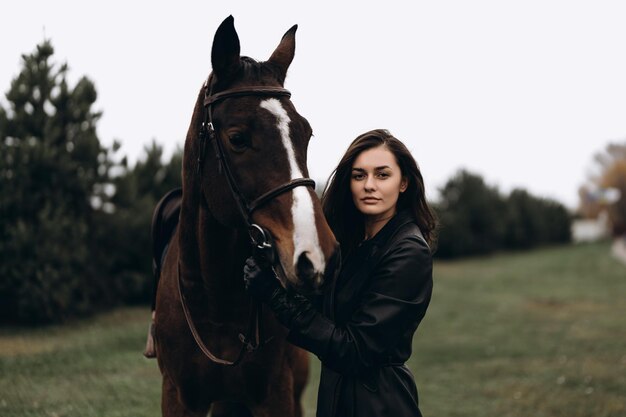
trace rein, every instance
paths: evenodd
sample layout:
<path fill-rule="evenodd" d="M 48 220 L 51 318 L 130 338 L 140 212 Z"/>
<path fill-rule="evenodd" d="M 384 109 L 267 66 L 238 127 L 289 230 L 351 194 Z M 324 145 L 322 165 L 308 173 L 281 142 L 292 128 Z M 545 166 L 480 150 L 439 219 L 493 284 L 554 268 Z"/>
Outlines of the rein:
<path fill-rule="evenodd" d="M 239 339 L 242 345 L 238 354 L 234 361 L 225 360 L 218 357 L 212 353 L 203 341 L 194 323 L 186 303 L 182 287 L 180 267 L 180 262 L 177 266 L 178 290 L 186 321 L 197 345 L 207 358 L 213 362 L 221 365 L 230 366 L 235 366 L 239 364 L 244 357 L 246 352 L 251 352 L 257 349 L 264 344 L 270 341 L 273 336 L 261 342 L 261 330 L 260 317 L 262 313 L 262 305 L 258 302 L 250 311 L 249 321 L 248 325 L 247 336 L 242 333 L 239 334 Z M 251 341 L 250 334 L 254 333 L 254 340 Z"/>
<path fill-rule="evenodd" d="M 261 97 L 290 97 L 291 93 L 285 88 L 262 86 L 235 88 L 212 94 L 212 77 L 208 79 L 204 101 L 204 112 L 202 126 L 199 134 L 200 148 L 197 161 L 197 173 L 201 174 L 206 151 L 206 142 L 210 141 L 217 157 L 219 172 L 225 174 L 229 187 L 236 202 L 238 209 L 247 225 L 251 243 L 255 256 L 259 256 L 271 265 L 275 263 L 276 258 L 272 241 L 271 234 L 261 226 L 252 222 L 252 215 L 257 209 L 278 196 L 299 186 L 315 187 L 315 181 L 309 178 L 297 178 L 267 191 L 252 201 L 248 200 L 240 190 L 231 169 L 221 142 L 217 136 L 212 117 L 212 107 L 217 103 L 226 99 L 250 96 Z M 234 361 L 219 358 L 211 352 L 202 340 L 194 323 L 183 293 L 181 274 L 179 262 L 177 272 L 178 289 L 183 310 L 188 326 L 197 345 L 207 358 L 217 364 L 228 366 L 235 366 L 241 362 L 247 352 L 252 352 L 273 338 L 262 340 L 262 330 L 261 326 L 262 304 L 254 300 L 251 301 L 248 329 L 246 335 L 239 333 L 239 340 L 242 345 L 237 357 Z"/>

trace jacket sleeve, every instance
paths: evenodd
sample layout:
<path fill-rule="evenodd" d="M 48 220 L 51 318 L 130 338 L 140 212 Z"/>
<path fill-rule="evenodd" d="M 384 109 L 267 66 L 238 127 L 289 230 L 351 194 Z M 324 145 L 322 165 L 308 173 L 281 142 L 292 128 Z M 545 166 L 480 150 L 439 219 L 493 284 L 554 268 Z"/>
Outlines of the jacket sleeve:
<path fill-rule="evenodd" d="M 425 313 L 432 293 L 432 261 L 430 250 L 422 240 L 416 236 L 410 236 L 401 240 L 385 254 L 372 275 L 369 287 L 363 293 L 362 302 L 348 322 L 343 325 L 338 326 L 318 312 L 312 313 L 306 324 L 292 329 L 288 337 L 289 341 L 317 355 L 326 366 L 340 373 L 352 375 L 361 375 L 373 366 L 388 362 L 388 353 L 401 339 L 407 331 L 413 331 Z"/>

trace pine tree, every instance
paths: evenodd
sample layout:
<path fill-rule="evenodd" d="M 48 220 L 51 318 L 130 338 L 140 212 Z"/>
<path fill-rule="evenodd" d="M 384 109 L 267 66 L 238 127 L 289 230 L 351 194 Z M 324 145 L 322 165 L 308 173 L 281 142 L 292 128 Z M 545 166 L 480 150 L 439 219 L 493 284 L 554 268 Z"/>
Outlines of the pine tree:
<path fill-rule="evenodd" d="M 68 65 L 51 63 L 54 50 L 49 41 L 43 41 L 30 55 L 23 55 L 21 70 L 6 94 L 8 108 L 0 108 L 0 320 L 38 323 L 58 320 L 92 310 L 104 285 L 98 283 L 95 266 L 90 260 L 96 242 L 90 238 L 96 212 L 108 209 L 111 157 L 117 146 L 111 151 L 101 145 L 96 132 L 96 124 L 102 114 L 92 109 L 98 94 L 89 78 L 83 77 L 71 88 L 67 80 Z"/>

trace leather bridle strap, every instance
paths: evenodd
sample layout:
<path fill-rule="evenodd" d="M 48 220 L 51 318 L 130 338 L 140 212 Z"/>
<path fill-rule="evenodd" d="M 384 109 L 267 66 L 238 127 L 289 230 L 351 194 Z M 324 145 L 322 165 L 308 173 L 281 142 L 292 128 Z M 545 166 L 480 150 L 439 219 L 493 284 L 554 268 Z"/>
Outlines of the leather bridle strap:
<path fill-rule="evenodd" d="M 291 182 L 282 185 L 271 190 L 260 196 L 247 206 L 250 214 L 263 205 L 267 202 L 273 199 L 279 195 L 284 193 L 296 187 L 301 186 L 307 186 L 315 188 L 315 181 L 309 178 L 300 178 L 289 181 Z"/>
<path fill-rule="evenodd" d="M 226 98 L 230 98 L 248 96 L 267 96 L 271 97 L 284 96 L 288 98 L 291 96 L 290 91 L 284 88 L 276 87 L 259 86 L 257 87 L 243 87 L 230 89 L 219 93 L 211 94 L 211 92 L 204 97 L 204 106 L 207 107 L 217 102 Z"/>

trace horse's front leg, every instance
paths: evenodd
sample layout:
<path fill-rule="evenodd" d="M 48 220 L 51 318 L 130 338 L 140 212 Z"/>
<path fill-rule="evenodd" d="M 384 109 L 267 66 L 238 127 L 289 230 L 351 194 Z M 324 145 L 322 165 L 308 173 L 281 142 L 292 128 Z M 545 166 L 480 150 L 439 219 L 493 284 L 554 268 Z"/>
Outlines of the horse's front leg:
<path fill-rule="evenodd" d="M 206 417 L 208 413 L 208 406 L 205 410 L 193 411 L 189 410 L 179 399 L 178 390 L 167 376 L 163 376 L 162 393 L 161 405 L 163 417 Z"/>
<path fill-rule="evenodd" d="M 291 417 L 295 417 L 295 406 L 293 384 L 293 375 L 290 369 L 286 369 L 282 374 L 281 378 L 274 380 L 268 388 L 267 396 L 261 403 L 250 405 L 250 409 L 254 417 L 273 417 L 278 416 Z"/>
<path fill-rule="evenodd" d="M 291 345 L 288 357 L 289 366 L 292 372 L 293 376 L 294 411 L 294 417 L 303 417 L 303 413 L 302 396 L 307 384 L 309 375 L 309 353 L 302 349 L 292 346 Z"/>

